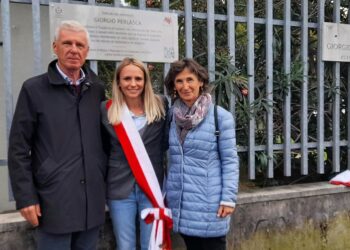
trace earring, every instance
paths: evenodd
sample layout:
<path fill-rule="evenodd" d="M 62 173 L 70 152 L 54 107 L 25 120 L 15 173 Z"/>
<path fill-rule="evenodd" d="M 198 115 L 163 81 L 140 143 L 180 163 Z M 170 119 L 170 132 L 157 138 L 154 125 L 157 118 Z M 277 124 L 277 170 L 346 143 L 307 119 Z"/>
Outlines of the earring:
<path fill-rule="evenodd" d="M 176 93 L 177 93 L 176 89 L 174 89 L 173 95 L 173 99 L 176 99 L 177 95 Z"/>

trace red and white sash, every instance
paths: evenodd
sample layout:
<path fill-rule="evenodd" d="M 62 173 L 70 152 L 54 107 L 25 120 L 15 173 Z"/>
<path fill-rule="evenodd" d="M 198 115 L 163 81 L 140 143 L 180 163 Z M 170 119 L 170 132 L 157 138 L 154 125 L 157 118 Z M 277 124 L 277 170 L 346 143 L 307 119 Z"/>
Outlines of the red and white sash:
<path fill-rule="evenodd" d="M 137 183 L 152 203 L 153 208 L 148 208 L 141 211 L 141 218 L 148 224 L 153 222 L 151 237 L 148 250 L 157 250 L 162 249 L 171 250 L 170 230 L 172 229 L 172 219 L 171 210 L 165 207 L 164 201 L 161 190 L 155 172 L 140 135 L 133 121 L 127 106 L 124 103 L 122 110 L 121 119 L 121 123 L 113 126 L 116 134 L 120 142 L 130 167 Z M 113 102 L 110 99 L 106 105 L 107 111 Z"/>

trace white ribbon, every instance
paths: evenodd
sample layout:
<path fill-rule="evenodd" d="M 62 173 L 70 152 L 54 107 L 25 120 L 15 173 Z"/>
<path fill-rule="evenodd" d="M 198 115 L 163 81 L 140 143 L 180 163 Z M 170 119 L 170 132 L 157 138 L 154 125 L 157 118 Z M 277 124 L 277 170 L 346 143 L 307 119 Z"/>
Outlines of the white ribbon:
<path fill-rule="evenodd" d="M 163 238 L 163 234 L 164 222 L 160 215 L 160 209 L 158 208 L 146 208 L 141 211 L 141 217 L 144 221 L 150 214 L 154 218 L 152 228 L 150 244 L 149 245 L 148 250 L 157 250 L 162 249 Z M 170 209 L 166 208 L 162 211 L 164 211 L 164 216 L 168 217 L 168 218 L 172 219 L 172 214 Z"/>

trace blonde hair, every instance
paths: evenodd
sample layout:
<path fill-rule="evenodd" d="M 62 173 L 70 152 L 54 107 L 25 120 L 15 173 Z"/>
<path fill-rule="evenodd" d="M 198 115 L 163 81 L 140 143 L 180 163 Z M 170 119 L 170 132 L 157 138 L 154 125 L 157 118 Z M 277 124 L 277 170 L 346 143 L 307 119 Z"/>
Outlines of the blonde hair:
<path fill-rule="evenodd" d="M 112 103 L 108 111 L 108 119 L 111 124 L 115 125 L 121 122 L 121 113 L 122 107 L 125 103 L 125 98 L 119 86 L 120 74 L 123 68 L 129 65 L 133 65 L 141 69 L 144 75 L 144 87 L 141 97 L 143 101 L 147 122 L 147 124 L 157 121 L 165 117 L 165 113 L 164 104 L 160 96 L 154 94 L 148 70 L 141 61 L 136 59 L 127 57 L 123 59 L 117 68 L 115 72 L 114 78 L 112 84 Z"/>

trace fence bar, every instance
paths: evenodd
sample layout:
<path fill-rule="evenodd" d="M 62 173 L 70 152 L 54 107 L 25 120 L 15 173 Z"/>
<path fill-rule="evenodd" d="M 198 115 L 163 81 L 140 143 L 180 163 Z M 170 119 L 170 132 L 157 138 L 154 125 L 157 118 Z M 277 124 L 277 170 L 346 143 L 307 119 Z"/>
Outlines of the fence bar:
<path fill-rule="evenodd" d="M 163 0 L 162 3 L 162 11 L 165 12 L 169 12 L 170 5 L 169 4 L 169 0 Z M 170 64 L 168 63 L 164 63 L 163 73 L 164 77 L 165 77 L 168 72 L 170 68 Z M 164 94 L 168 96 L 169 95 L 172 93 L 167 93 L 167 90 L 164 84 L 163 88 Z M 169 103 L 170 105 L 170 102 Z"/>
<path fill-rule="evenodd" d="M 273 26 L 272 22 L 273 16 L 273 0 L 266 0 L 266 24 L 265 28 L 266 36 L 266 91 L 266 98 L 272 105 L 273 101 Z M 267 151 L 268 159 L 267 178 L 273 178 L 273 136 L 274 138 L 273 129 L 273 106 L 267 108 Z"/>
<path fill-rule="evenodd" d="M 348 93 L 347 98 L 347 135 L 347 169 L 350 169 L 350 110 L 349 112 L 350 106 L 350 96 Z M 349 94 L 350 86 L 350 65 L 349 63 L 347 69 L 348 73 L 347 86 L 348 92 Z M 350 14 L 348 11 L 347 16 L 348 20 L 348 24 L 350 24 Z M 350 9 L 350 3 L 349 1 L 348 9 Z"/>
<path fill-rule="evenodd" d="M 122 5 L 121 0 L 114 0 L 114 7 L 122 7 Z"/>
<path fill-rule="evenodd" d="M 317 100 L 318 98 L 317 118 L 317 173 L 323 174 L 325 170 L 324 169 L 324 152 L 325 148 L 324 141 L 324 63 L 322 60 L 322 45 L 323 41 L 322 39 L 323 29 L 323 25 L 325 14 L 324 6 L 325 0 L 319 0 L 318 5 L 318 33 L 317 37 L 318 41 L 317 64 Z"/>
<path fill-rule="evenodd" d="M 248 35 L 247 54 L 247 64 L 248 82 L 248 86 L 249 92 L 248 94 L 249 104 L 252 105 L 255 99 L 254 92 L 255 87 L 254 83 L 255 77 L 254 70 L 255 72 L 254 59 L 255 54 L 254 51 L 254 0 L 247 0 L 247 31 Z M 251 117 L 249 121 L 249 126 L 248 159 L 248 173 L 249 179 L 255 179 L 255 118 Z"/>
<path fill-rule="evenodd" d="M 98 74 L 98 65 L 97 61 L 93 60 L 91 61 L 90 62 L 90 67 L 95 74 Z"/>
<path fill-rule="evenodd" d="M 301 132 L 301 175 L 307 175 L 308 173 L 308 127 L 308 92 L 308 1 L 304 0 L 302 2 L 302 11 L 301 16 L 302 14 L 301 38 L 301 59 L 303 63 L 303 80 L 301 90 L 301 122 L 300 126 Z"/>
<path fill-rule="evenodd" d="M 290 78 L 291 68 L 291 12 L 291 0 L 285 0 L 284 5 L 284 54 L 283 60 L 284 68 L 284 74 L 286 75 L 287 87 L 286 93 L 284 96 L 284 116 L 283 129 L 284 141 L 283 139 L 284 145 L 283 149 L 284 163 L 284 176 L 291 176 L 291 88 L 290 86 L 291 82 Z"/>
<path fill-rule="evenodd" d="M 192 34 L 192 1 L 188 0 L 185 0 L 184 4 L 185 12 L 185 53 L 186 57 L 191 58 L 193 57 L 193 53 L 192 44 L 193 46 L 192 39 L 193 39 Z"/>
<path fill-rule="evenodd" d="M 139 9 L 144 10 L 146 9 L 146 0 L 138 0 L 138 3 Z"/>
<path fill-rule="evenodd" d="M 214 1 L 212 0 L 207 0 L 207 17 L 208 15 L 207 22 L 207 28 L 208 40 L 207 42 L 208 60 L 209 83 L 215 80 L 215 18 L 214 20 L 215 8 Z"/>
<path fill-rule="evenodd" d="M 333 107 L 332 129 L 333 143 L 332 154 L 333 172 L 340 172 L 340 144 L 339 146 L 340 138 L 340 127 L 339 123 L 340 119 L 340 62 L 334 62 L 333 67 L 333 84 L 334 88 Z M 335 0 L 333 3 L 333 21 L 336 23 L 340 23 L 340 0 Z"/>
<path fill-rule="evenodd" d="M 228 38 L 228 42 L 229 54 L 231 58 L 231 61 L 230 61 L 232 65 L 235 65 L 235 16 L 235 9 L 234 11 L 235 1 L 233 0 L 229 1 L 227 1 L 227 27 L 228 31 L 227 34 Z M 235 105 L 236 99 L 235 95 L 231 92 L 230 94 L 229 107 L 230 112 L 234 115 L 234 119 L 235 117 Z"/>
<path fill-rule="evenodd" d="M 2 27 L 3 49 L 3 70 L 5 99 L 6 119 L 6 141 L 8 146 L 8 141 L 13 114 L 13 103 L 12 80 L 12 57 L 11 50 L 12 52 L 11 33 L 10 10 L 9 0 L 1 0 L 1 11 Z M 8 189 L 8 196 L 10 201 L 13 200 L 13 195 L 9 180 Z M 5 163 L 5 159 L 4 161 L 1 163 Z M 7 166 L 7 159 L 6 164 Z"/>
<path fill-rule="evenodd" d="M 43 68 L 42 67 L 42 56 L 41 47 L 42 49 L 41 42 L 41 32 L 40 25 L 41 27 L 40 16 L 40 5 L 39 1 L 33 1 L 32 4 L 32 16 L 33 36 L 34 56 L 34 75 L 38 75 L 42 73 Z"/>
<path fill-rule="evenodd" d="M 91 60 L 90 63 L 90 67 L 98 76 L 98 62 L 94 60 Z M 88 0 L 88 4 L 91 5 L 95 5 L 96 1 L 94 0 Z"/>
<path fill-rule="evenodd" d="M 229 54 L 231 58 L 231 62 L 234 66 L 235 62 L 235 14 L 234 10 L 235 12 L 234 6 L 235 8 L 235 1 L 233 0 L 229 1 L 227 1 L 227 25 L 228 33 L 227 31 L 228 39 Z"/>
<path fill-rule="evenodd" d="M 118 8 L 123 7 L 123 3 L 122 5 L 121 0 L 114 0 L 114 7 L 120 7 Z M 118 62 L 115 62 L 115 70 L 118 66 Z"/>
<path fill-rule="evenodd" d="M 3 75 L 5 96 L 6 118 L 6 137 L 8 141 L 12 121 L 13 111 L 13 103 L 12 80 L 12 53 L 11 55 L 12 48 L 11 35 L 10 12 L 10 7 L 9 0 L 1 0 L 1 11 L 2 27 L 3 49 L 3 65 L 4 73 Z"/>

